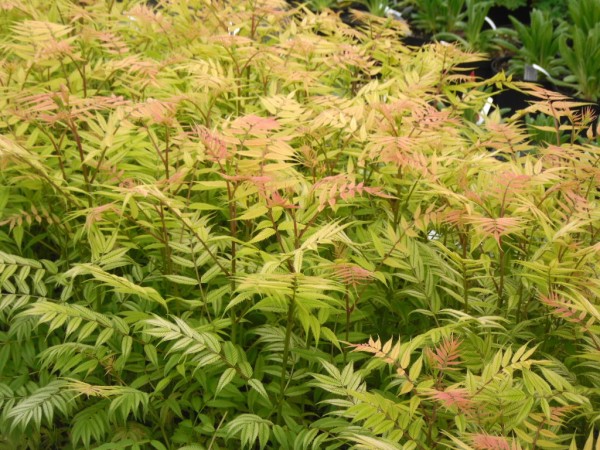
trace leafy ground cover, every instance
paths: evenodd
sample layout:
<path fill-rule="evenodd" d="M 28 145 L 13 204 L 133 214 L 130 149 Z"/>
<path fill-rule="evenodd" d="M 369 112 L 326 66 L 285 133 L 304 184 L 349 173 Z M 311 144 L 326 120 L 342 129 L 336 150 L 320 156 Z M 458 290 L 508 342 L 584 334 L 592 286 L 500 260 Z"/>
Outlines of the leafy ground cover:
<path fill-rule="evenodd" d="M 0 447 L 7 449 L 337 449 L 496 449 L 595 448 L 600 407 L 599 212 L 600 156 L 592 118 L 567 98 L 528 84 L 514 85 L 501 76 L 481 83 L 452 69 L 477 58 L 452 46 L 433 44 L 409 51 L 397 38 L 407 31 L 402 22 L 364 16 L 360 29 L 350 28 L 332 14 L 290 9 L 276 1 L 218 3 L 187 0 L 164 2 L 154 9 L 136 1 L 57 2 L 8 0 L 0 3 L 1 42 L 0 83 Z M 479 116 L 492 84 L 523 89 L 540 100 L 510 118 Z M 526 126 L 522 120 L 526 113 L 541 115 Z"/>

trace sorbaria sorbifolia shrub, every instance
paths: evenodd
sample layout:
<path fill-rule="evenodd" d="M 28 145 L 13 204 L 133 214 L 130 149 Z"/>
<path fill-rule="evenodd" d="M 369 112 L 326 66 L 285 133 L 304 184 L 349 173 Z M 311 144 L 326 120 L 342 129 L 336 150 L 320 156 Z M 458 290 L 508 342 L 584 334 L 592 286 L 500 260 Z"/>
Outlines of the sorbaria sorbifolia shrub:
<path fill-rule="evenodd" d="M 600 410 L 599 207 L 600 157 L 591 115 L 562 96 L 502 78 L 481 82 L 455 68 L 477 57 L 438 43 L 408 50 L 398 38 L 408 32 L 405 23 L 362 15 L 353 29 L 329 11 L 318 15 L 274 1 L 163 0 L 154 8 L 137 1 L 4 0 L 0 2 L 0 449 L 435 449 L 594 449 Z M 515 115 L 477 117 L 494 85 L 519 87 L 540 100 Z M 525 113 L 542 117 L 524 125 Z"/>

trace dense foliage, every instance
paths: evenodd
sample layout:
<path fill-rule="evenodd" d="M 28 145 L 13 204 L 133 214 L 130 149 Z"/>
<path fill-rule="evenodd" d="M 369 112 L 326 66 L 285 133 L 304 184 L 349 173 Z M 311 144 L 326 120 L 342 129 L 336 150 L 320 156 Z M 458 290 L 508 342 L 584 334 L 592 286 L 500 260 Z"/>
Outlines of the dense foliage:
<path fill-rule="evenodd" d="M 509 86 L 501 76 L 482 83 L 452 68 L 476 58 L 451 46 L 434 44 L 410 51 L 397 38 L 407 30 L 402 22 L 363 16 L 361 29 L 349 28 L 333 14 L 292 10 L 275 0 L 239 2 L 163 1 L 156 10 L 136 1 L 2 0 L 0 10 L 0 449 L 219 449 L 260 448 L 487 449 L 594 448 L 600 414 L 599 153 L 590 116 L 567 99 L 532 85 L 518 85 L 540 101 L 509 119 L 479 116 L 491 85 Z M 521 122 L 526 113 L 541 115 L 526 126 Z"/>

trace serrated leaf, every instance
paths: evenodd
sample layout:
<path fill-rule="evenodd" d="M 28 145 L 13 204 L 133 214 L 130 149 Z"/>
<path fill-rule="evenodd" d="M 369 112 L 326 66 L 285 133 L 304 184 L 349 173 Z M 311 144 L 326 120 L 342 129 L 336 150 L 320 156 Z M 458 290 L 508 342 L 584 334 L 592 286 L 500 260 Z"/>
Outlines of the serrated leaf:
<path fill-rule="evenodd" d="M 264 205 L 259 203 L 254 205 L 249 208 L 242 214 L 235 219 L 239 221 L 242 220 L 253 220 L 259 217 L 264 215 L 268 212 L 268 208 Z"/>
<path fill-rule="evenodd" d="M 264 398 L 268 401 L 269 401 L 269 397 L 267 392 L 263 384 L 260 380 L 253 378 L 252 378 L 247 381 L 247 383 L 254 389 Z"/>
<path fill-rule="evenodd" d="M 227 368 L 222 374 L 219 379 L 215 392 L 215 396 L 219 394 L 219 392 L 231 382 L 234 378 L 236 374 L 236 369 L 234 368 Z"/>
<path fill-rule="evenodd" d="M 196 279 L 184 276 L 178 275 L 164 275 L 165 278 L 174 283 L 184 285 L 196 286 L 198 285 L 198 281 Z"/>

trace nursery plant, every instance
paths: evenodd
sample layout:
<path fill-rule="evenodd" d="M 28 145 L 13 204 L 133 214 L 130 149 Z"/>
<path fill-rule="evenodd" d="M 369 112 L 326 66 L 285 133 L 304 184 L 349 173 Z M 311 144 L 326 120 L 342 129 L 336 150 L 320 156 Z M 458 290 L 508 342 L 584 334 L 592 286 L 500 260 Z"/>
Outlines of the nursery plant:
<path fill-rule="evenodd" d="M 533 70 L 532 66 L 537 64 L 536 70 L 559 88 L 568 88 L 574 94 L 587 100 L 596 101 L 600 98 L 599 86 L 597 80 L 599 67 L 596 51 L 600 42 L 596 25 L 600 16 L 600 3 L 596 0 L 579 0 L 568 3 L 568 14 L 563 18 L 551 10 L 549 5 L 542 5 L 544 9 L 534 9 L 531 13 L 530 25 L 526 25 L 511 17 L 518 38 L 516 42 L 506 39 L 502 40 L 502 45 L 515 55 L 510 64 L 511 72 L 522 75 L 526 69 Z"/>
<path fill-rule="evenodd" d="M 368 10 L 372 14 L 376 16 L 383 17 L 387 16 L 385 15 L 393 5 L 391 1 L 385 0 L 365 0 L 358 2 L 363 4 Z"/>
<path fill-rule="evenodd" d="M 334 7 L 338 4 L 336 0 L 309 0 L 303 3 L 313 11 L 318 12 L 325 11 Z"/>
<path fill-rule="evenodd" d="M 444 32 L 439 33 L 434 36 L 437 39 L 444 39 L 458 42 L 463 45 L 465 49 L 473 51 L 489 52 L 492 47 L 493 40 L 499 32 L 496 28 L 490 28 L 486 21 L 487 15 L 492 5 L 491 1 L 466 0 L 465 4 L 466 8 L 464 17 L 464 21 L 459 24 L 460 35 L 456 33 Z M 488 29 L 483 27 L 487 25 Z"/>
<path fill-rule="evenodd" d="M 573 25 L 574 27 L 583 31 L 583 33 L 587 35 L 596 25 L 600 20 L 600 1 L 596 0 L 576 0 L 568 3 L 568 11 L 569 23 Z"/>
<path fill-rule="evenodd" d="M 496 6 L 504 7 L 510 10 L 515 10 L 518 8 L 522 7 L 526 7 L 528 4 L 528 0 L 497 0 L 492 3 Z"/>
<path fill-rule="evenodd" d="M 568 14 L 569 5 L 573 2 L 564 2 L 560 0 L 533 0 L 532 4 L 534 8 L 542 10 L 547 11 L 552 14 L 556 17 L 566 17 Z"/>
<path fill-rule="evenodd" d="M 595 27 L 590 29 L 586 35 L 582 28 L 572 27 L 570 35 L 572 43 L 569 45 L 567 36 L 563 36 L 559 43 L 561 57 L 570 73 L 564 79 L 564 85 L 571 87 L 582 97 L 587 100 L 597 101 L 600 97 L 600 63 L 598 59 L 600 56 L 600 23 Z"/>
<path fill-rule="evenodd" d="M 459 24 L 464 14 L 465 0 L 426 0 L 422 1 L 408 0 L 400 4 L 412 5 L 415 8 L 411 18 L 414 26 L 429 35 L 434 35 L 441 32 L 452 32 L 458 29 Z"/>
<path fill-rule="evenodd" d="M 600 417 L 599 150 L 591 115 L 577 113 L 579 103 L 531 84 L 511 82 L 502 75 L 481 82 L 456 68 L 478 59 L 452 45 L 433 44 L 411 51 L 397 38 L 407 30 L 403 22 L 376 18 L 351 29 L 330 11 L 315 13 L 274 0 L 220 2 L 169 0 L 152 7 L 138 0 L 81 2 L 7 0 L 0 9 L 0 449 L 437 449 L 594 449 Z M 480 118 L 491 85 L 524 91 L 538 100 L 510 118 L 495 111 Z M 524 125 L 526 114 L 544 114 L 552 119 Z"/>
<path fill-rule="evenodd" d="M 569 70 L 570 74 L 564 78 L 565 85 L 574 89 L 579 95 L 587 100 L 597 101 L 600 97 L 600 84 L 598 72 L 600 68 L 598 61 L 598 46 L 600 42 L 600 28 L 597 23 L 600 18 L 600 0 L 578 0 L 569 4 L 569 31 L 560 41 L 560 52 L 562 60 Z"/>
<path fill-rule="evenodd" d="M 559 42 L 563 34 L 567 32 L 568 28 L 564 22 L 557 23 L 548 11 L 533 9 L 530 15 L 530 25 L 525 25 L 511 16 L 511 20 L 517 35 L 519 44 L 510 43 L 505 46 L 517 54 L 511 61 L 511 70 L 522 75 L 525 70 L 525 65 L 533 66 L 535 63 L 555 79 L 565 72 L 565 68 L 559 56 Z"/>

